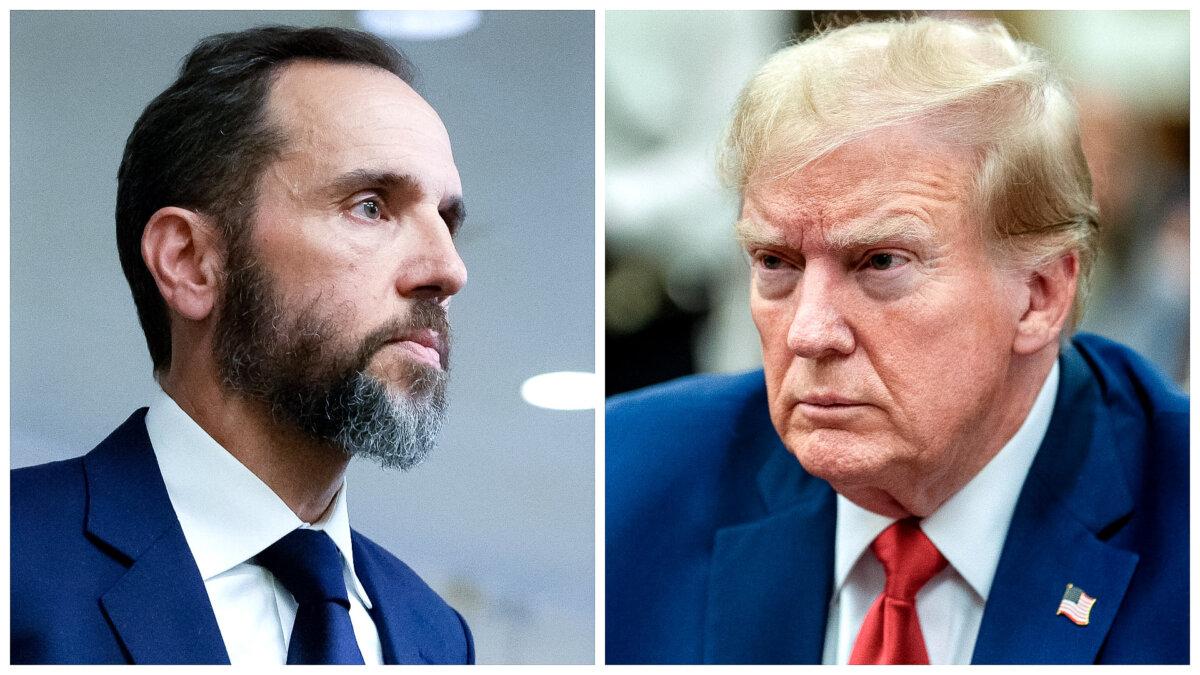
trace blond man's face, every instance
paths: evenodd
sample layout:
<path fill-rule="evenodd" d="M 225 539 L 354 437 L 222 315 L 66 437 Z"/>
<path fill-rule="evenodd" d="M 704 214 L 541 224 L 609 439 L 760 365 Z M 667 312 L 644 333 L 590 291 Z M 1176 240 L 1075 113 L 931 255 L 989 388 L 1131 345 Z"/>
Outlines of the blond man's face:
<path fill-rule="evenodd" d="M 878 131 L 842 148 L 783 180 L 751 179 L 744 193 L 739 235 L 752 263 L 751 311 L 761 338 L 771 418 L 787 447 L 810 473 L 826 479 L 841 493 L 866 508 L 889 516 L 920 515 L 936 506 L 927 498 L 959 487 L 984 465 L 1005 439 L 997 438 L 1011 422 L 1013 344 L 1022 310 L 1023 274 L 998 267 L 989 255 L 977 217 L 967 208 L 972 166 L 966 151 L 929 142 L 918 127 Z"/>

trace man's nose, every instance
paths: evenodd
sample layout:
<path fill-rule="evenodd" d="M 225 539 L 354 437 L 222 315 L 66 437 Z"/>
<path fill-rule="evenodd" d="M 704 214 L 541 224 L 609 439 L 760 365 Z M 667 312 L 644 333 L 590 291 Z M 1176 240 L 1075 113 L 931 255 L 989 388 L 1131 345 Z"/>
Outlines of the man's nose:
<path fill-rule="evenodd" d="M 811 264 L 805 271 L 801 285 L 799 299 L 787 335 L 787 347 L 799 357 L 817 359 L 852 353 L 855 347 L 854 334 L 845 319 L 843 292 L 837 271 L 826 271 Z"/>
<path fill-rule="evenodd" d="M 402 254 L 397 281 L 397 292 L 404 297 L 433 300 L 442 303 L 461 290 L 467 280 L 467 269 L 457 250 L 449 229 L 436 209 L 419 214 L 414 220 L 411 237 L 407 238 L 406 251 Z"/>

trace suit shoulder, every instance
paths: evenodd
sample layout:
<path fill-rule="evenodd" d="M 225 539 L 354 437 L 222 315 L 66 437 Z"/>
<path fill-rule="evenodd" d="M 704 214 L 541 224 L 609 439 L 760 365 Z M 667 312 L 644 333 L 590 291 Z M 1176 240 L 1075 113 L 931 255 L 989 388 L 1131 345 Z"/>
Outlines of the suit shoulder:
<path fill-rule="evenodd" d="M 605 413 L 608 431 L 622 431 L 627 428 L 638 429 L 670 429 L 695 425 L 698 420 L 709 423 L 730 418 L 731 412 L 741 410 L 751 400 L 767 392 L 761 369 L 737 374 L 693 375 L 631 392 L 617 395 L 607 401 Z"/>
<path fill-rule="evenodd" d="M 381 578 L 361 579 L 366 584 L 373 603 L 384 600 L 379 593 L 402 599 L 406 611 L 416 619 L 408 630 L 418 634 L 411 636 L 420 647 L 422 655 L 432 663 L 474 663 L 474 651 L 473 638 L 464 618 L 442 598 L 409 566 L 384 548 L 356 530 L 351 530 L 355 545 L 355 567 L 359 570 L 370 569 Z"/>
<path fill-rule="evenodd" d="M 1124 345 L 1097 335 L 1084 333 L 1076 336 L 1072 342 L 1088 362 L 1100 383 L 1107 400 L 1127 398 L 1153 413 L 1187 413 L 1189 408 L 1189 398 L 1144 357 Z"/>
<path fill-rule="evenodd" d="M 1135 419 L 1144 421 L 1148 437 L 1157 450 L 1186 453 L 1189 440 L 1190 399 L 1178 387 L 1155 368 L 1148 360 L 1125 346 L 1097 335 L 1081 334 L 1074 338 L 1074 344 L 1087 362 L 1098 382 L 1106 405 L 1113 414 L 1123 419 Z"/>
<path fill-rule="evenodd" d="M 606 461 L 610 495 L 625 493 L 626 481 L 633 481 L 639 491 L 648 485 L 667 486 L 686 475 L 685 483 L 698 486 L 706 481 L 701 477 L 722 474 L 730 454 L 750 436 L 770 427 L 763 373 L 759 370 L 742 373 L 694 375 L 613 397 L 606 404 Z"/>
<path fill-rule="evenodd" d="M 11 517 L 14 542 L 24 529 L 36 525 L 43 528 L 47 519 L 55 520 L 82 514 L 85 491 L 85 483 L 82 456 L 71 459 L 12 470 L 10 478 Z"/>
<path fill-rule="evenodd" d="M 626 499 L 641 503 L 657 494 L 679 494 L 683 492 L 708 492 L 728 474 L 728 465 L 737 449 L 747 445 L 747 436 L 770 427 L 762 370 L 747 373 L 691 376 L 613 397 L 607 402 L 605 428 L 607 494 L 619 513 Z M 745 452 L 737 453 L 742 461 L 751 459 Z"/>
<path fill-rule="evenodd" d="M 65 547 L 80 543 L 83 537 L 86 491 L 82 457 L 12 470 L 10 495 L 11 557 L 13 580 L 23 579 L 26 572 L 37 575 L 36 568 L 62 557 Z M 18 589 L 14 582 L 14 593 Z"/>

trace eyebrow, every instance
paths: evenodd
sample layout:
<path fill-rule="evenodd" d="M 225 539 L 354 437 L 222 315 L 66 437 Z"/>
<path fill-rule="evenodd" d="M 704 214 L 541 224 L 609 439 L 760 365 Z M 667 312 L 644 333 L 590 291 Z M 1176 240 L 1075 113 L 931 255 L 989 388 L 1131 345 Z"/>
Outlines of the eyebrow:
<path fill-rule="evenodd" d="M 410 175 L 387 171 L 379 171 L 368 169 L 357 169 L 345 173 L 337 177 L 329 184 L 328 192 L 339 199 L 346 194 L 369 189 L 377 189 L 394 194 L 398 194 L 405 198 L 415 198 L 424 193 L 419 180 Z M 465 205 L 461 197 L 455 196 L 447 199 L 439 208 L 439 212 L 452 236 L 456 235 L 465 220 L 466 214 Z"/>
<path fill-rule="evenodd" d="M 828 248 L 839 250 L 866 248 L 888 242 L 926 245 L 934 241 L 935 233 L 929 225 L 915 215 L 907 213 L 891 213 L 880 218 L 862 219 L 823 234 L 824 243 Z M 743 218 L 735 224 L 736 236 L 740 244 L 746 248 L 757 246 L 784 248 L 790 245 L 780 229 L 768 229 L 756 222 Z"/>
<path fill-rule="evenodd" d="M 924 221 L 911 213 L 892 213 L 877 219 L 863 219 L 848 225 L 826 235 L 826 245 L 836 249 L 865 248 L 889 242 L 923 245 L 932 242 L 935 237 L 934 230 Z"/>
<path fill-rule="evenodd" d="M 755 246 L 780 247 L 786 246 L 786 240 L 779 230 L 768 230 L 752 220 L 741 218 L 735 225 L 735 235 L 740 245 L 744 248 L 749 248 Z"/>
<path fill-rule="evenodd" d="M 337 176 L 328 186 L 328 192 L 340 198 L 344 194 L 373 188 L 380 189 L 390 192 L 398 192 L 418 194 L 422 192 L 418 180 L 412 176 L 388 171 L 378 171 L 367 169 L 356 169 Z"/>

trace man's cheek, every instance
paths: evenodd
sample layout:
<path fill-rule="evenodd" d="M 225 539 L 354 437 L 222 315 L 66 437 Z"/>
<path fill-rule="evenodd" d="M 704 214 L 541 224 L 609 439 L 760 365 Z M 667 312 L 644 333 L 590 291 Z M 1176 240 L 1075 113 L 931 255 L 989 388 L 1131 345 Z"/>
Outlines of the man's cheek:
<path fill-rule="evenodd" d="M 787 333 L 790 323 L 785 311 L 768 305 L 752 308 L 752 317 L 760 337 L 764 359 L 779 360 L 787 360 L 791 356 L 787 344 Z"/>

